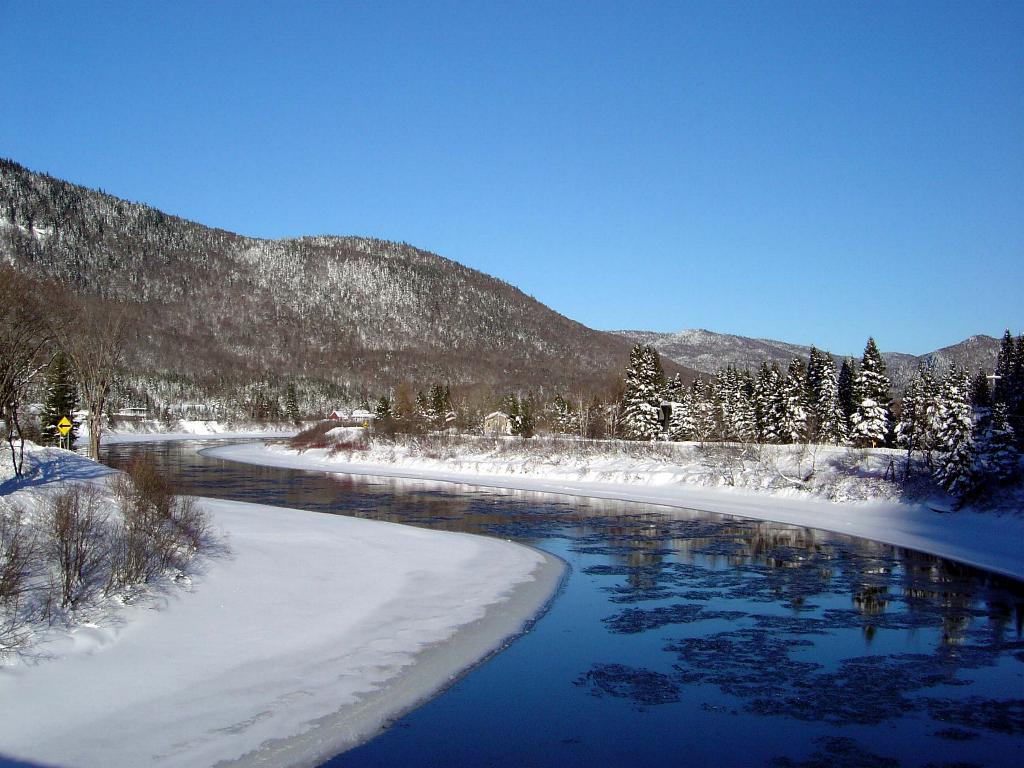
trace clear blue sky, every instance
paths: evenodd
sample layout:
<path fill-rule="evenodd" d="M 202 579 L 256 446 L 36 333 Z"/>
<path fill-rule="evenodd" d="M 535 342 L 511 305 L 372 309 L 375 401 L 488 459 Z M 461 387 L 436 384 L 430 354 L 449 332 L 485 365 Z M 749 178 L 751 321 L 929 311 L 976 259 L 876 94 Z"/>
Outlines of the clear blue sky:
<path fill-rule="evenodd" d="M 407 241 L 509 281 L 555 309 L 594 328 L 672 330 L 694 327 L 819 345 L 840 353 L 858 353 L 871 333 L 885 350 L 921 353 L 974 334 L 1024 328 L 1024 2 L 533 3 L 495 2 L 29 2 L 2 0 L 0 154 L 37 170 L 247 235 L 358 234 Z"/>

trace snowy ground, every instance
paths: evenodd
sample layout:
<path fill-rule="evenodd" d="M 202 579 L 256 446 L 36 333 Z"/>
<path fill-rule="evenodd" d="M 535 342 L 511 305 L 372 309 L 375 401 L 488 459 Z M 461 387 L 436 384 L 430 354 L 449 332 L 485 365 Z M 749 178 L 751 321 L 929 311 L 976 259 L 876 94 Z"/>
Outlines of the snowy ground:
<path fill-rule="evenodd" d="M 824 449 L 814 459 L 817 485 L 798 484 L 792 479 L 807 474 L 808 457 L 779 455 L 755 468 L 714 465 L 700 452 L 701 459 L 678 464 L 623 455 L 613 459 L 563 456 L 540 460 L 534 455 L 500 451 L 483 454 L 469 447 L 455 448 L 436 458 L 399 447 L 376 446 L 368 451 L 347 451 L 332 455 L 325 449 L 310 449 L 301 454 L 283 445 L 250 444 L 218 447 L 207 452 L 220 458 L 299 469 L 424 479 L 651 503 L 774 521 L 832 531 L 935 554 L 1024 581 L 1024 514 L 969 511 L 938 512 L 926 503 L 914 503 L 886 497 L 890 492 L 882 479 L 893 452 L 882 450 L 872 452 Z M 734 484 L 726 485 L 724 478 L 730 476 Z M 847 501 L 828 500 L 835 495 Z"/>
<path fill-rule="evenodd" d="M 383 723 L 420 702 L 521 630 L 553 593 L 562 575 L 563 564 L 534 550 L 499 540 L 236 502 L 202 500 L 225 546 L 203 559 L 185 585 L 167 583 L 131 604 L 89 613 L 89 621 L 39 634 L 29 656 L 9 657 L 0 671 L 0 757 L 50 765 L 98 766 L 311 765 L 373 735 Z M 35 450 L 31 459 L 41 467 L 35 481 L 15 490 L 6 482 L 4 502 L 31 508 L 53 481 L 76 479 L 103 483 L 106 469 L 64 451 Z"/>

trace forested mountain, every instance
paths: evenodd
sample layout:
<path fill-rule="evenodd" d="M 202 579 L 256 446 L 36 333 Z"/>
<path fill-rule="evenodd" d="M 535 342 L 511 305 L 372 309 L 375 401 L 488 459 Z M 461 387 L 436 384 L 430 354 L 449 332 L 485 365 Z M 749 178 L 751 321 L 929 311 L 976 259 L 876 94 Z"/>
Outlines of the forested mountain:
<path fill-rule="evenodd" d="M 662 356 L 680 365 L 710 374 L 731 365 L 741 369 L 755 370 L 763 362 L 777 362 L 783 369 L 794 357 L 807 358 L 811 347 L 772 340 L 751 338 L 711 332 L 700 328 L 672 333 L 660 333 L 644 331 L 620 331 L 614 332 L 634 343 L 647 344 L 657 349 Z M 990 373 L 994 368 L 999 349 L 999 340 L 990 336 L 976 335 L 956 344 L 919 356 L 896 352 L 882 353 L 889 377 L 898 389 L 902 389 L 922 363 L 934 365 L 941 373 L 954 364 L 973 372 L 982 369 Z M 830 350 L 837 362 L 847 355 L 860 360 L 860 353 Z"/>
<path fill-rule="evenodd" d="M 405 379 L 417 385 L 436 381 L 481 389 L 591 389 L 621 374 L 631 343 L 615 335 L 592 330 L 549 309 L 513 286 L 445 258 L 404 244 L 356 237 L 309 237 L 267 241 L 208 227 L 25 169 L 12 161 L 0 160 L 0 259 L 33 276 L 59 282 L 76 293 L 128 305 L 135 334 L 128 350 L 128 366 L 142 377 L 195 383 L 197 396 L 249 379 L 326 381 L 348 392 L 379 393 Z"/>

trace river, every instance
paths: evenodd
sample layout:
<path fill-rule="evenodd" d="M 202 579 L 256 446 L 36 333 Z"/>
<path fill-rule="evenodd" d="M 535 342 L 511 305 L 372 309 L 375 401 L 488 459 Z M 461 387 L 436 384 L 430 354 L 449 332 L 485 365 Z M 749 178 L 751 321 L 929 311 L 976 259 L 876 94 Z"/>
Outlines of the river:
<path fill-rule="evenodd" d="M 649 505 L 437 483 L 314 473 L 239 464 L 201 455 L 202 442 L 109 445 L 104 461 L 120 467 L 141 451 L 150 454 L 183 492 L 510 538 L 558 555 L 570 565 L 566 585 L 530 631 L 370 742 L 332 759 L 327 766 L 775 766 L 1007 766 L 1024 764 L 1024 586 L 934 557 L 816 530 Z"/>

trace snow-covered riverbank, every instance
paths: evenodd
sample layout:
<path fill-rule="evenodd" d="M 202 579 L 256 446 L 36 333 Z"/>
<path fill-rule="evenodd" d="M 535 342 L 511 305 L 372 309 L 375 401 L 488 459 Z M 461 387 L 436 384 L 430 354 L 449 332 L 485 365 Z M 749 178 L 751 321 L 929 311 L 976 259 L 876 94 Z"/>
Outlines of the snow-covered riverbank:
<path fill-rule="evenodd" d="M 81 766 L 200 765 L 312 765 L 375 734 L 385 722 L 423 700 L 521 631 L 549 599 L 560 581 L 564 564 L 535 550 L 504 541 L 364 520 L 236 502 L 201 500 L 225 546 L 205 557 L 185 585 L 166 584 L 145 598 L 114 610 L 92 611 L 87 621 L 43 633 L 29 655 L 11 658 L 0 670 L 0 756 L 34 763 Z M 3 499 L 30 509 L 53 477 L 103 482 L 104 468 L 67 453 L 50 449 L 32 452 L 32 461 L 51 467 L 48 474 Z"/>
<path fill-rule="evenodd" d="M 284 438 L 296 433 L 296 427 L 290 424 L 259 424 L 255 423 L 246 425 L 228 424 L 211 420 L 178 420 L 169 430 L 157 422 L 149 421 L 133 424 L 122 424 L 115 430 L 103 431 L 102 444 L 111 444 L 179 440 L 191 440 L 207 438 L 225 439 L 264 438 Z M 83 425 L 78 445 L 85 445 L 87 441 L 88 431 Z"/>
<path fill-rule="evenodd" d="M 624 456 L 614 469 L 581 468 L 573 462 L 558 464 L 493 459 L 486 461 L 470 453 L 462 458 L 434 458 L 374 450 L 333 455 L 323 448 L 299 453 L 283 445 L 246 444 L 217 447 L 206 451 L 210 455 L 243 462 L 307 470 L 410 478 L 632 501 L 715 512 L 815 528 L 874 540 L 941 556 L 1024 581 L 1024 514 L 979 512 L 971 510 L 939 513 L 925 504 L 887 500 L 835 502 L 814 498 L 796 489 L 777 488 L 765 489 L 717 486 L 690 481 L 699 468 L 682 466 L 672 471 L 654 462 L 636 461 Z M 883 453 L 868 459 L 883 462 Z"/>

